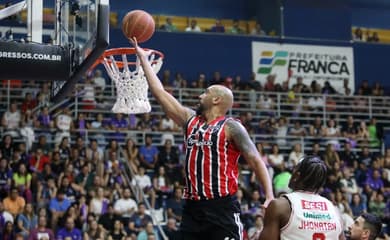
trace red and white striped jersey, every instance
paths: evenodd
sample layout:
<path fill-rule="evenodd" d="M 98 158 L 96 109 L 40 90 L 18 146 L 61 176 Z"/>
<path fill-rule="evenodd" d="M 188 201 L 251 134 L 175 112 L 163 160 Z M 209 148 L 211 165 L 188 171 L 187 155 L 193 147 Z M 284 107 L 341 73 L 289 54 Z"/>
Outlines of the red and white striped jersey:
<path fill-rule="evenodd" d="M 238 187 L 238 160 L 240 156 L 239 150 L 226 138 L 225 131 L 225 127 L 227 120 L 232 121 L 238 121 L 234 119 L 222 116 L 214 120 L 208 124 L 204 121 L 202 117 L 197 116 L 193 116 L 187 123 L 185 131 L 186 159 L 185 169 L 186 173 L 186 187 L 184 193 L 184 198 L 194 200 L 205 200 L 223 197 L 230 195 L 234 195 Z"/>

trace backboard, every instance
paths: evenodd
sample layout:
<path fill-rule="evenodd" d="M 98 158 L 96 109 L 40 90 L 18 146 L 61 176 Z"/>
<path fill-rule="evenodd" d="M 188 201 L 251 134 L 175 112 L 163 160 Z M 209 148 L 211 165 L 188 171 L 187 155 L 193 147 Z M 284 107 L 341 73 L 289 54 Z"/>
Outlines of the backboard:
<path fill-rule="evenodd" d="M 72 90 L 75 84 L 104 51 L 108 45 L 109 39 L 109 21 L 110 15 L 109 0 L 53 0 L 49 1 L 39 0 L 0 0 L 0 70 L 0 80 L 11 79 L 53 81 L 53 102 L 57 102 L 65 98 Z"/>

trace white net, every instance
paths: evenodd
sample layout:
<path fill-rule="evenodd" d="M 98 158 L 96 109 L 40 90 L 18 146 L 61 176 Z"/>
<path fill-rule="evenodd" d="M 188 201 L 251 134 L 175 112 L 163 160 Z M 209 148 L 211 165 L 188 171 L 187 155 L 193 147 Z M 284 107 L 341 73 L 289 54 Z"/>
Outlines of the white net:
<path fill-rule="evenodd" d="M 122 54 L 123 69 L 119 68 L 117 62 L 112 55 L 107 59 L 105 57 L 103 63 L 108 74 L 115 84 L 117 94 L 117 98 L 112 110 L 115 113 L 136 114 L 150 112 L 151 110 L 151 106 L 148 97 L 148 84 L 143 70 L 141 66 L 138 56 L 135 65 L 135 70 L 131 71 L 129 68 L 126 54 Z M 148 59 L 155 73 L 157 74 L 163 64 L 162 57 L 150 51 L 149 52 Z"/>

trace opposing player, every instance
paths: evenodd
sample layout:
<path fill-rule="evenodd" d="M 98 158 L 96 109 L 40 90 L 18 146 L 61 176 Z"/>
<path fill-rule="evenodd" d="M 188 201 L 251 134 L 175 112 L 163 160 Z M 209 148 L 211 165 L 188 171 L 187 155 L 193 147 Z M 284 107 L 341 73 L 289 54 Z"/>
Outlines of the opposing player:
<path fill-rule="evenodd" d="M 343 231 L 342 220 L 337 208 L 327 199 L 317 194 L 320 188 L 324 185 L 327 178 L 327 168 L 324 162 L 319 158 L 315 156 L 306 156 L 295 166 L 288 186 L 294 191 L 272 201 L 266 211 L 264 222 L 264 227 L 259 239 L 264 240 L 328 240 L 345 239 Z"/>
<path fill-rule="evenodd" d="M 135 48 L 146 76 L 151 92 L 162 107 L 167 116 L 174 120 L 179 126 L 183 127 L 186 141 L 186 161 L 185 165 L 186 179 L 186 187 L 183 195 L 186 200 L 183 211 L 181 226 L 182 237 L 187 240 L 198 239 L 242 239 L 242 225 L 240 221 L 240 207 L 234 196 L 238 186 L 238 160 L 241 154 L 252 168 L 261 182 L 266 194 L 266 206 L 273 198 L 272 187 L 265 164 L 260 159 L 259 154 L 244 127 L 236 120 L 226 116 L 227 111 L 233 106 L 233 94 L 229 89 L 221 85 L 214 85 L 207 88 L 205 92 L 199 96 L 199 103 L 197 112 L 181 105 L 173 96 L 164 90 L 163 86 L 147 60 L 147 53 L 137 45 L 136 39 L 130 40 Z"/>
<path fill-rule="evenodd" d="M 372 214 L 366 213 L 364 213 L 357 218 L 356 217 L 354 224 L 350 226 L 349 227 L 347 232 L 346 233 L 346 239 L 351 240 L 374 240 L 377 238 L 381 231 L 382 226 L 381 219 L 378 217 Z"/>

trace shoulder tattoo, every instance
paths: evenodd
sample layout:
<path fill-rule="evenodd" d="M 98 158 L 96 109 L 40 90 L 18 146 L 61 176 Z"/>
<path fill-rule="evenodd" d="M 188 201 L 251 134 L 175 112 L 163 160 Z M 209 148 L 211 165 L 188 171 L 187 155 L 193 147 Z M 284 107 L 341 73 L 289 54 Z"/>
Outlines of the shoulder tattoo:
<path fill-rule="evenodd" d="M 251 152 L 249 151 L 253 150 L 253 146 L 254 146 L 250 138 L 248 133 L 242 124 L 237 121 L 233 120 L 228 120 L 226 124 L 227 127 L 229 132 L 229 140 L 233 142 L 238 148 L 241 152 L 246 153 Z"/>

